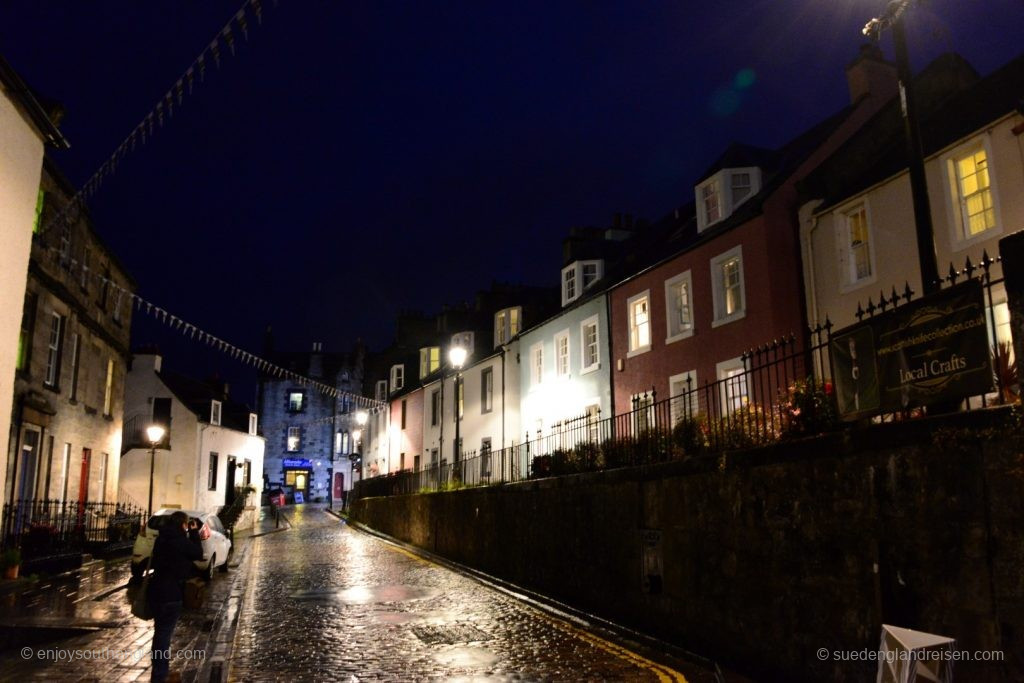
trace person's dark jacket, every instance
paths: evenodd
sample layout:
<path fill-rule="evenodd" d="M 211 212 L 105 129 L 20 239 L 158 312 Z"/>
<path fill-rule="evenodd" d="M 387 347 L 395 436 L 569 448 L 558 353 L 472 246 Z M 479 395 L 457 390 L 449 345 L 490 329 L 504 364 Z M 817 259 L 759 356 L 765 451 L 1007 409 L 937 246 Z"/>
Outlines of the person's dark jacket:
<path fill-rule="evenodd" d="M 198 529 L 190 529 L 187 535 L 180 527 L 166 526 L 159 533 L 154 544 L 152 561 L 153 575 L 150 580 L 148 596 L 151 605 L 183 601 L 184 582 L 192 575 L 194 568 L 193 562 L 204 558 Z"/>

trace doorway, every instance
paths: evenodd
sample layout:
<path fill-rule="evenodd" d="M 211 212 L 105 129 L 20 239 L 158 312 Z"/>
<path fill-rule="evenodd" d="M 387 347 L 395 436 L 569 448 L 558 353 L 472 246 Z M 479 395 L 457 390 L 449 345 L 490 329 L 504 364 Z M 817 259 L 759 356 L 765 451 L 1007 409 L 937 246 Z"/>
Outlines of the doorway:
<path fill-rule="evenodd" d="M 39 455 L 39 448 L 41 432 L 37 427 L 25 425 L 22 430 L 20 468 L 20 474 L 16 491 L 15 498 L 23 500 L 33 498 L 35 493 Z"/>
<path fill-rule="evenodd" d="M 91 449 L 87 448 L 82 449 L 81 471 L 80 476 L 78 501 L 82 506 L 88 501 L 89 477 L 91 462 Z"/>
<path fill-rule="evenodd" d="M 236 494 L 235 488 L 236 470 L 236 456 L 229 455 L 227 461 L 225 500 L 225 505 L 230 505 L 234 502 Z"/>

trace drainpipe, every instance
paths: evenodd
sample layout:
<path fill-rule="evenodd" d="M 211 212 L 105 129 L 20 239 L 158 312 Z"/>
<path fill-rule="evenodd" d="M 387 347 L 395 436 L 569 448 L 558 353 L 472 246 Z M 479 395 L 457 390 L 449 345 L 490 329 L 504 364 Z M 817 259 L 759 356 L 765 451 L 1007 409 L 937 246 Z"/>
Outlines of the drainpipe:
<path fill-rule="evenodd" d="M 503 451 L 506 446 L 505 441 L 506 406 L 505 401 L 506 365 L 506 354 L 507 350 L 505 345 L 501 345 L 501 352 L 502 379 L 501 396 L 502 405 L 501 414 L 501 448 Z"/>
<path fill-rule="evenodd" d="M 606 343 L 609 373 L 609 405 L 610 409 L 608 418 L 614 417 L 615 413 L 615 393 L 614 388 L 615 360 L 612 356 L 612 307 L 611 303 L 612 299 L 610 293 L 606 291 L 605 295 L 606 307 Z M 611 423 L 614 430 L 614 419 Z"/>

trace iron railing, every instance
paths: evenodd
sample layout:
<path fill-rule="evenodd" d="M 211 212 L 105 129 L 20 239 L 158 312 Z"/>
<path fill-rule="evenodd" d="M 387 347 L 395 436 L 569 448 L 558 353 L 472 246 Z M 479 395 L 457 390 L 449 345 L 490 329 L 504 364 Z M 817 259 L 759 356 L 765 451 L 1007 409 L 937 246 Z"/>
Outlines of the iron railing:
<path fill-rule="evenodd" d="M 533 478 L 655 463 L 765 445 L 785 439 L 817 434 L 840 428 L 832 387 L 829 346 L 834 326 L 828 318 L 799 338 L 792 336 L 755 347 L 742 355 L 743 367 L 732 376 L 694 386 L 688 381 L 684 392 L 659 400 L 654 389 L 634 397 L 629 411 L 615 416 L 581 415 L 555 424 L 546 432 L 506 449 L 463 454 L 458 462 L 436 461 L 418 470 L 406 470 L 356 481 L 351 498 L 412 493 L 456 487 L 510 483 Z M 1015 371 L 1007 348 L 995 343 L 991 349 L 996 393 L 965 399 L 957 406 L 942 405 L 932 411 L 965 410 L 1014 399 Z M 1002 277 L 993 277 L 993 267 L 1000 261 L 985 254 L 977 267 L 968 258 L 962 270 L 951 267 L 943 286 L 951 286 L 973 277 L 982 282 L 992 332 L 996 329 L 993 289 L 1003 283 Z M 877 304 L 870 298 L 866 307 L 858 305 L 858 321 L 887 312 L 912 301 L 914 293 L 906 283 L 900 295 L 893 286 L 890 296 L 882 291 Z M 909 419 L 927 412 L 917 407 L 900 413 L 878 415 L 873 422 Z"/>
<path fill-rule="evenodd" d="M 145 517 L 145 510 L 129 503 L 111 503 L 24 499 L 4 504 L 0 524 L 0 549 L 7 550 L 13 548 L 20 550 L 23 563 L 46 558 L 102 549 L 116 545 L 127 545 L 133 542 Z"/>

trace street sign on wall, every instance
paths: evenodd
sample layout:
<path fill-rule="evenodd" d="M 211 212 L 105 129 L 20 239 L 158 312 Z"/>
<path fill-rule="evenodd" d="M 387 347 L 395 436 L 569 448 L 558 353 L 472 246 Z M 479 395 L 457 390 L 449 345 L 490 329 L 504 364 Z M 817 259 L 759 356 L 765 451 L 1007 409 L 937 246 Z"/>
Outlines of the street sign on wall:
<path fill-rule="evenodd" d="M 312 462 L 308 459 L 291 459 L 287 458 L 283 459 L 282 466 L 289 469 L 294 468 L 299 469 L 312 467 Z"/>
<path fill-rule="evenodd" d="M 844 419 L 852 419 L 986 393 L 992 390 L 993 380 L 982 286 L 978 280 L 972 280 L 836 332 L 830 340 L 830 354 L 839 412 Z"/>

